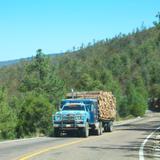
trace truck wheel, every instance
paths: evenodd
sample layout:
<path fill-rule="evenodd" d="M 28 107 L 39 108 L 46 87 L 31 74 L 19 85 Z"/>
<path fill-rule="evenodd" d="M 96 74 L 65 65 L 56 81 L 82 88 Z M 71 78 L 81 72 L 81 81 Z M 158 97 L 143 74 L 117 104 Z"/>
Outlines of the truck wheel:
<path fill-rule="evenodd" d="M 102 130 L 103 126 L 102 128 L 102 122 L 100 122 L 100 135 L 104 134 L 103 133 L 103 128 Z"/>
<path fill-rule="evenodd" d="M 100 128 L 99 128 L 95 130 L 96 135 L 99 136 L 100 134 Z"/>
<path fill-rule="evenodd" d="M 54 136 L 56 137 L 60 137 L 61 134 L 59 129 L 58 128 L 54 128 Z"/>
<path fill-rule="evenodd" d="M 102 135 L 102 124 L 103 123 L 99 122 L 98 129 L 95 130 L 95 134 L 98 135 Z"/>
<path fill-rule="evenodd" d="M 83 137 L 87 138 L 89 135 L 89 126 L 87 121 L 85 127 L 81 130 L 82 136 Z"/>

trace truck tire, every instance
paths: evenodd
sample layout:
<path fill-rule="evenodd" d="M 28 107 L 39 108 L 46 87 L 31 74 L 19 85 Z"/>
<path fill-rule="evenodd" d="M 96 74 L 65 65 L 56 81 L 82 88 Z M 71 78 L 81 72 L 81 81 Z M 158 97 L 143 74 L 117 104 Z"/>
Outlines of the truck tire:
<path fill-rule="evenodd" d="M 98 129 L 95 130 L 95 134 L 99 136 L 100 135 L 102 135 L 102 131 L 103 133 L 102 128 L 102 122 L 99 122 Z"/>
<path fill-rule="evenodd" d="M 54 128 L 54 136 L 56 137 L 60 137 L 61 133 L 59 129 L 58 128 Z"/>
<path fill-rule="evenodd" d="M 85 127 L 80 130 L 80 132 L 81 136 L 87 138 L 89 135 L 89 125 L 87 121 Z"/>
<path fill-rule="evenodd" d="M 101 123 L 100 121 L 100 135 L 104 134 L 103 133 L 102 121 Z"/>

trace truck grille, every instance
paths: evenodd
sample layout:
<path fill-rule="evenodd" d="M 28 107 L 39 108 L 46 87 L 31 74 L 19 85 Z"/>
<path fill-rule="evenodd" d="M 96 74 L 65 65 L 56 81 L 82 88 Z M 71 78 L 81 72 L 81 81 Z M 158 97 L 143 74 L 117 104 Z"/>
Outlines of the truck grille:
<path fill-rule="evenodd" d="M 74 116 L 63 116 L 62 119 L 64 121 L 74 121 L 75 120 Z"/>
<path fill-rule="evenodd" d="M 62 121 L 63 124 L 75 124 L 75 121 Z"/>

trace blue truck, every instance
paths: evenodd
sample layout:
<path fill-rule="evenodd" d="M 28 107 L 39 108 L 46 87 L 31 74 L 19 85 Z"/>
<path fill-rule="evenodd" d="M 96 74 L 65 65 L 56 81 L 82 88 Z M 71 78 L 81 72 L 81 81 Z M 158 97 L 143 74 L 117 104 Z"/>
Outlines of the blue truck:
<path fill-rule="evenodd" d="M 92 96 L 88 96 L 84 98 L 80 98 L 76 96 L 76 99 L 75 97 L 73 98 L 69 97 L 69 99 L 62 99 L 60 107 L 60 111 L 56 112 L 54 116 L 53 117 L 54 135 L 57 137 L 61 136 L 61 134 L 65 132 L 65 133 L 76 132 L 79 136 L 84 137 L 88 137 L 89 133 L 97 135 L 102 135 L 103 131 L 107 131 L 111 132 L 112 130 L 113 122 L 115 118 L 115 117 L 112 116 L 108 117 L 102 117 L 99 115 L 103 113 L 100 112 L 100 105 L 99 98 L 96 97 L 92 98 Z M 107 112 L 109 107 L 104 110 L 103 108 L 103 112 Z M 109 114 L 112 112 L 108 112 Z M 86 96 L 86 91 L 85 94 Z"/>

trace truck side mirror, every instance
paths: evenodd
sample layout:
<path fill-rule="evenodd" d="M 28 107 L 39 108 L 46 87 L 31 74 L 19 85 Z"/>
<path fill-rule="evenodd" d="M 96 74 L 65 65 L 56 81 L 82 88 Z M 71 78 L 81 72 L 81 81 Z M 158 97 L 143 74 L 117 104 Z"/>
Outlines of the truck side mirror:
<path fill-rule="evenodd" d="M 94 110 L 94 105 L 92 103 L 91 108 L 91 112 L 95 111 Z"/>

